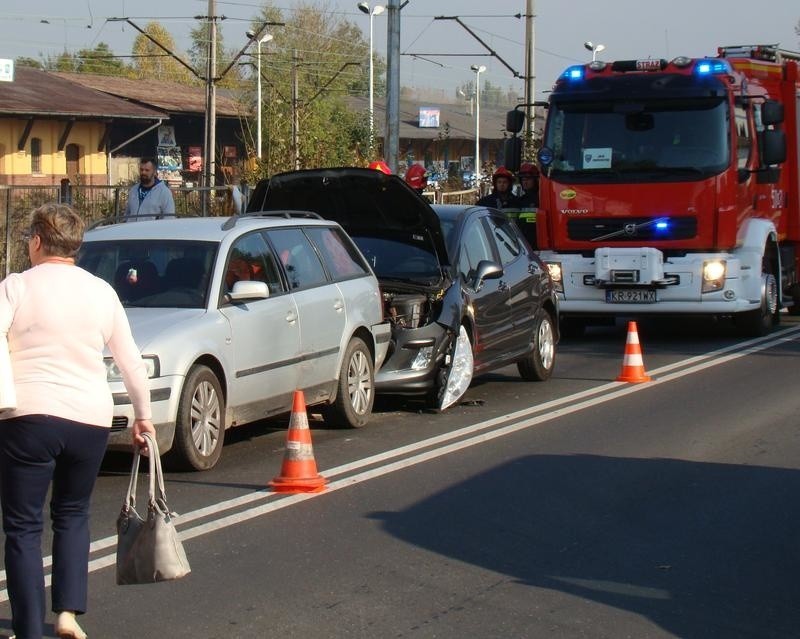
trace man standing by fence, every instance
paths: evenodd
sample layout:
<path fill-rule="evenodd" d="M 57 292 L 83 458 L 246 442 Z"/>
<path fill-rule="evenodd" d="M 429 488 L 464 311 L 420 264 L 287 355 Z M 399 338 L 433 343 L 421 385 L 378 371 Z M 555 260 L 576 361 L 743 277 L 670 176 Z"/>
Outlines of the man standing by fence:
<path fill-rule="evenodd" d="M 167 185 L 156 176 L 156 161 L 152 158 L 141 158 L 139 166 L 140 181 L 129 190 L 125 213 L 126 221 L 136 221 L 144 219 L 158 219 L 169 216 L 175 216 L 175 203 L 171 192 Z"/>

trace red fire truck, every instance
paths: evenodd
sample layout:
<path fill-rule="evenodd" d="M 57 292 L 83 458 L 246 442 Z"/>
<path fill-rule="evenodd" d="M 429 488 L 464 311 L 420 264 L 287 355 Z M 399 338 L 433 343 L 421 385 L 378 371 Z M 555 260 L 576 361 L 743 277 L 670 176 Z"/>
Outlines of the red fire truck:
<path fill-rule="evenodd" d="M 592 63 L 569 67 L 556 83 L 548 101 L 548 115 L 538 160 L 542 168 L 536 230 L 539 251 L 560 289 L 562 314 L 568 330 L 581 329 L 590 320 L 625 315 L 707 315 L 732 317 L 745 335 L 761 335 L 778 323 L 782 306 L 800 313 L 800 195 L 798 191 L 799 55 L 767 45 L 719 47 L 717 57 L 631 60 Z"/>

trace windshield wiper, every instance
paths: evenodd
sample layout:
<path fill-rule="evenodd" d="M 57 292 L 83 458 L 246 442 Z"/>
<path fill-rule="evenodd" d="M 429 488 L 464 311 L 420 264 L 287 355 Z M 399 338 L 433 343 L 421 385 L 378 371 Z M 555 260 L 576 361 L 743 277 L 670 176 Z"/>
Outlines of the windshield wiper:
<path fill-rule="evenodd" d="M 595 242 L 622 236 L 627 236 L 632 237 L 636 236 L 639 230 L 655 225 L 661 222 L 666 222 L 667 218 L 661 217 L 637 224 L 633 223 L 624 224 L 619 230 L 593 238 L 589 241 Z"/>

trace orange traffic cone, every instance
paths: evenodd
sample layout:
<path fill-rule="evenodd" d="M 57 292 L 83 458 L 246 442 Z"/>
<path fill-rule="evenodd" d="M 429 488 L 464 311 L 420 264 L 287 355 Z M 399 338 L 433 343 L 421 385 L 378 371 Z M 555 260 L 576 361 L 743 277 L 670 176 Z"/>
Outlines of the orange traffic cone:
<path fill-rule="evenodd" d="M 318 474 L 314 455 L 303 392 L 298 390 L 294 395 L 293 408 L 287 433 L 286 448 L 280 474 L 268 483 L 276 492 L 285 493 L 318 492 L 324 490 L 326 479 Z"/>
<path fill-rule="evenodd" d="M 638 383 L 651 381 L 651 377 L 646 375 L 643 362 L 642 353 L 639 340 L 637 325 L 635 321 L 629 321 L 622 370 L 616 381 L 621 382 Z"/>

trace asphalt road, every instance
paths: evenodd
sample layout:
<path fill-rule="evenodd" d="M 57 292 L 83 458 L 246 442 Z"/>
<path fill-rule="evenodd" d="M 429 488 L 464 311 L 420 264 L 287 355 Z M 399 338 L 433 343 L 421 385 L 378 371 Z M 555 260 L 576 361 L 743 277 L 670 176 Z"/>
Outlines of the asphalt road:
<path fill-rule="evenodd" d="M 171 507 L 181 513 L 180 527 L 194 572 L 181 581 L 143 586 L 114 585 L 114 525 L 126 486 L 130 458 L 109 455 L 99 478 L 93 507 L 93 541 L 89 613 L 81 620 L 91 639 L 147 636 L 181 638 L 381 638 L 388 637 L 455 638 L 578 637 L 795 638 L 800 636 L 800 517 L 796 508 L 800 491 L 800 396 L 794 387 L 800 344 L 800 324 L 788 319 L 780 330 L 761 340 L 743 341 L 728 330 L 700 323 L 646 323 L 639 326 L 645 364 L 654 381 L 638 385 L 613 383 L 622 363 L 625 326 L 600 329 L 561 344 L 553 380 L 539 384 L 522 382 L 512 367 L 476 380 L 461 404 L 443 414 L 428 413 L 412 401 L 381 400 L 373 424 L 361 430 L 332 430 L 312 421 L 316 462 L 330 485 L 318 495 L 276 496 L 264 488 L 281 467 L 285 418 L 231 431 L 219 466 L 207 473 L 168 474 L 167 491 Z M 0 589 L 0 629 L 11 629 L 7 593 Z"/>

